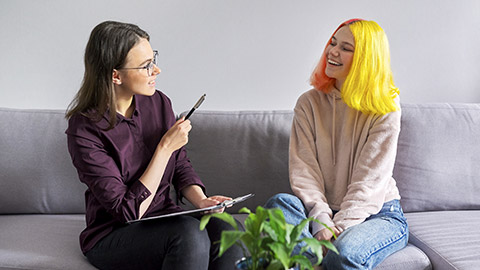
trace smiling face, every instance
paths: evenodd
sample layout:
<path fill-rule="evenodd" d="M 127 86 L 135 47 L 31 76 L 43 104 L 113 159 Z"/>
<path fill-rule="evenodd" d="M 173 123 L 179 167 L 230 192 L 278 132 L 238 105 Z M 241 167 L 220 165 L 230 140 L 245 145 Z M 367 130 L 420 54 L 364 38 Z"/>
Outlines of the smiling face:
<path fill-rule="evenodd" d="M 154 53 L 147 39 L 142 38 L 138 42 L 128 53 L 125 61 L 124 68 L 114 70 L 113 80 L 116 85 L 117 95 L 132 95 L 136 94 L 152 96 L 155 92 L 155 82 L 156 76 L 162 71 L 154 64 L 150 76 L 146 69 L 141 69 L 153 61 Z"/>
<path fill-rule="evenodd" d="M 343 26 L 338 30 L 332 38 L 331 43 L 327 47 L 325 51 L 326 63 L 325 73 L 328 77 L 336 79 L 335 86 L 337 89 L 341 90 L 341 86 L 342 86 L 349 73 L 353 58 L 355 49 L 355 42 L 354 37 L 350 30 L 348 26 Z"/>

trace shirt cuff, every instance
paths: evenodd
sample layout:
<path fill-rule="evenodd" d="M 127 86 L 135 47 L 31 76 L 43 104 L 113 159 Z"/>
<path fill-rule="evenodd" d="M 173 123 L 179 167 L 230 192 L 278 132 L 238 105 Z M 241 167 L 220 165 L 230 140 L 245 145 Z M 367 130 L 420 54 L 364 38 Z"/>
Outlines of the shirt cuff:
<path fill-rule="evenodd" d="M 129 193 L 130 191 L 131 197 L 132 199 L 136 199 L 139 205 L 147 198 L 151 195 L 151 192 L 145 187 L 141 181 L 138 180 L 134 182 L 130 188 Z"/>
<path fill-rule="evenodd" d="M 327 213 L 323 213 L 316 217 L 313 217 L 317 219 L 317 220 L 329 227 L 334 227 L 335 225 L 333 221 Z M 312 236 L 313 236 L 321 230 L 327 228 L 322 224 L 320 224 L 314 221 L 311 223 L 312 229 Z"/>

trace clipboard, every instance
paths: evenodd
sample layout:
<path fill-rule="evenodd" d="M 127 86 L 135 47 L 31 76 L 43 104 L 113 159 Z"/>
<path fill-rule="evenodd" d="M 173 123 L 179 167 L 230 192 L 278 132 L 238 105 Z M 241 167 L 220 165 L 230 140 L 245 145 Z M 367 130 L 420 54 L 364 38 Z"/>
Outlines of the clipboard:
<path fill-rule="evenodd" d="M 218 209 L 226 207 L 229 207 L 237 203 L 242 202 L 254 196 L 255 195 L 251 193 L 246 195 L 235 198 L 231 200 L 227 200 L 223 202 L 213 206 L 197 209 L 188 210 L 177 212 L 162 215 L 132 220 L 127 221 L 127 224 L 130 224 L 143 221 L 150 220 L 165 218 L 177 216 L 182 215 L 191 215 L 198 214 L 204 212 Z"/>

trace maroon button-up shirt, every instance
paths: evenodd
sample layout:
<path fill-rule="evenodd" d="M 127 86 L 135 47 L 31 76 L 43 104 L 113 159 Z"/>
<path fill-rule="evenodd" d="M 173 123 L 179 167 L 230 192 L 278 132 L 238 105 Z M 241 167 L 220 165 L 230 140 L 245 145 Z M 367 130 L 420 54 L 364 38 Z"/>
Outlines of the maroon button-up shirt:
<path fill-rule="evenodd" d="M 112 130 L 104 131 L 108 124 L 108 111 L 100 122 L 95 123 L 88 118 L 78 114 L 70 118 L 66 132 L 68 139 L 68 147 L 73 163 L 77 170 L 80 181 L 86 184 L 88 188 L 85 194 L 86 206 L 86 219 L 87 227 L 80 235 L 81 250 L 86 253 L 102 238 L 119 226 L 125 226 L 126 221 L 139 218 L 139 206 L 151 193 L 139 180 L 152 158 L 158 143 L 166 132 L 176 122 L 170 100 L 162 93 L 158 91 L 152 96 L 134 95 L 135 108 L 131 120 L 117 113 L 117 124 Z M 200 179 L 193 169 L 183 147 L 173 153 L 167 165 L 162 179 L 153 201 L 145 213 L 144 217 L 179 211 L 182 209 L 169 197 L 171 183 L 177 192 L 190 185 L 195 184 L 204 187 Z"/>

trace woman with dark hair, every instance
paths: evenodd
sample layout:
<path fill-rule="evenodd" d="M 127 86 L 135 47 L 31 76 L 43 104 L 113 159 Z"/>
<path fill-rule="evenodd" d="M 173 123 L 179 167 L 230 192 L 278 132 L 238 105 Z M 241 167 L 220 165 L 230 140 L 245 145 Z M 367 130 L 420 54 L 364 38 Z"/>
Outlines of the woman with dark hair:
<path fill-rule="evenodd" d="M 303 232 L 304 237 L 314 237 L 320 240 L 332 241 L 340 253 L 327 252 L 322 263 L 324 269 L 372 269 L 390 255 L 406 246 L 408 239 L 408 227 L 399 202 L 400 196 L 393 174 L 401 116 L 398 97 L 399 92 L 393 82 L 388 41 L 383 29 L 374 21 L 354 19 L 341 24 L 328 41 L 321 58 L 310 79 L 313 89 L 306 92 L 299 98 L 295 107 L 289 150 L 289 167 L 290 183 L 295 196 L 288 194 L 278 194 L 267 202 L 267 207 L 278 207 L 282 209 L 289 223 L 297 224 L 306 217 L 312 217 L 327 225 L 331 230 L 315 222 Z M 339 236 L 335 241 L 332 232 Z"/>
<path fill-rule="evenodd" d="M 232 227 L 221 221 L 210 222 L 206 231 L 199 231 L 199 220 L 190 216 L 180 216 L 135 223 L 127 225 L 126 221 L 175 212 L 182 210 L 169 195 L 172 184 L 180 198 L 184 197 L 198 208 L 212 206 L 231 198 L 223 196 L 206 196 L 204 186 L 192 167 L 184 149 L 191 128 L 190 121 L 183 118 L 176 121 L 169 98 L 155 88 L 155 78 L 161 72 L 156 63 L 157 52 L 151 49 L 148 34 L 136 25 L 118 22 L 107 21 L 98 25 L 93 29 L 85 51 L 85 72 L 82 85 L 66 114 L 69 120 L 66 132 L 68 139 L 68 149 L 81 181 L 88 186 L 85 194 L 86 206 L 86 229 L 80 235 L 81 249 L 92 264 L 101 269 L 230 269 L 243 254 L 238 246 L 218 258 L 219 245 L 215 243 L 220 239 L 221 231 Z"/>

